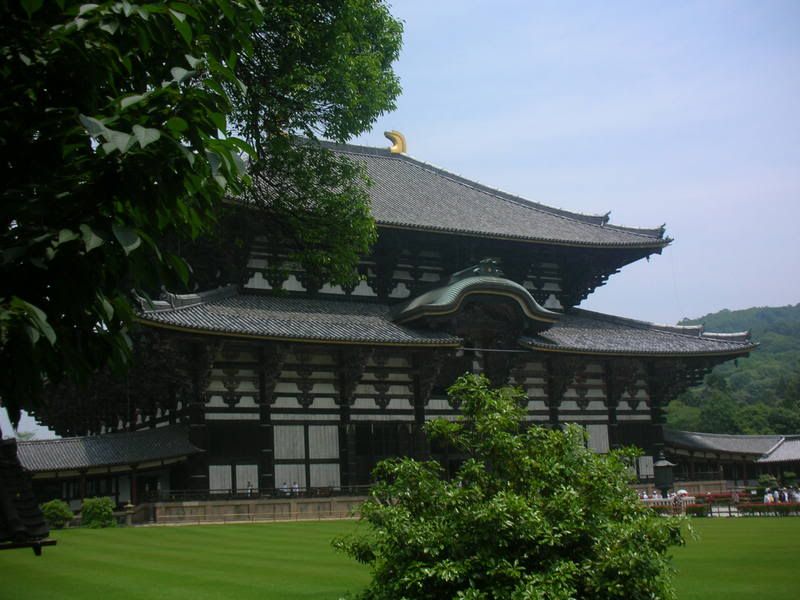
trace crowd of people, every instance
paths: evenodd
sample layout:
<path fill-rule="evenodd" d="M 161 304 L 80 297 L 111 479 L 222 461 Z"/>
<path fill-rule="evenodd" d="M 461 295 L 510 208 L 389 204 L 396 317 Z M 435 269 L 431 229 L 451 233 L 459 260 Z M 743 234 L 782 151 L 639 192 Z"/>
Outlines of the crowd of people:
<path fill-rule="evenodd" d="M 653 489 L 648 492 L 647 490 L 640 490 L 639 495 L 640 499 L 644 500 L 655 499 L 672 499 L 677 496 L 678 497 L 687 495 L 687 492 L 684 490 L 673 491 L 669 491 L 665 497 L 659 490 Z"/>
<path fill-rule="evenodd" d="M 796 487 L 792 488 L 777 488 L 767 489 L 764 494 L 763 499 L 763 504 L 784 503 L 800 503 L 800 488 Z"/>

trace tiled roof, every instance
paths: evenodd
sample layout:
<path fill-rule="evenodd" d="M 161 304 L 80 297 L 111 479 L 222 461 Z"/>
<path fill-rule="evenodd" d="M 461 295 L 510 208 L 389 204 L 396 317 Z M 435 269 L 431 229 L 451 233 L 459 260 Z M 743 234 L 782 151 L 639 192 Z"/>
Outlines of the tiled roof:
<path fill-rule="evenodd" d="M 133 432 L 117 433 L 93 436 L 66 438 L 50 440 L 22 441 L 18 443 L 18 455 L 23 466 L 28 470 L 34 472 L 43 472 L 77 470 L 95 467 L 137 464 L 192 455 L 201 451 L 189 442 L 186 429 L 179 425 Z"/>
<path fill-rule="evenodd" d="M 374 218 L 381 225 L 533 241 L 594 247 L 643 247 L 657 249 L 667 245 L 670 240 L 664 237 L 664 227 L 649 229 L 629 228 L 608 224 L 608 215 L 596 216 L 584 215 L 547 206 L 480 184 L 403 154 L 393 154 L 384 149 L 350 145 L 325 143 L 326 147 L 363 163 L 374 184 L 369 190 Z"/>
<path fill-rule="evenodd" d="M 574 309 L 564 314 L 553 326 L 534 337 L 523 338 L 520 343 L 533 349 L 570 352 L 586 352 L 619 355 L 730 355 L 745 354 L 756 347 L 745 333 L 726 336 L 705 333 L 700 326 L 694 327 L 665 326 L 578 309 Z"/>
<path fill-rule="evenodd" d="M 787 436 L 782 439 L 781 443 L 768 454 L 757 460 L 760 463 L 795 462 L 800 462 L 800 436 Z"/>
<path fill-rule="evenodd" d="M 155 310 L 146 310 L 139 316 L 143 322 L 175 328 L 273 339 L 344 342 L 349 343 L 417 345 L 457 345 L 461 339 L 444 333 L 420 331 L 392 323 L 389 305 L 354 301 L 271 296 L 256 294 L 237 294 L 232 287 L 225 293 L 215 292 L 211 295 L 191 295 L 197 300 L 192 304 L 183 295 L 171 304 L 162 301 L 155 304 Z"/>
<path fill-rule="evenodd" d="M 777 446 L 783 438 L 779 435 L 736 435 L 703 433 L 664 429 L 664 442 L 669 446 L 692 450 L 730 453 L 763 455 Z"/>
<path fill-rule="evenodd" d="M 748 454 L 760 456 L 755 462 L 762 463 L 800 462 L 800 435 L 783 436 L 779 435 L 749 435 L 715 434 L 692 432 L 664 429 L 664 439 L 667 446 L 697 451 L 703 451 L 736 454 Z"/>

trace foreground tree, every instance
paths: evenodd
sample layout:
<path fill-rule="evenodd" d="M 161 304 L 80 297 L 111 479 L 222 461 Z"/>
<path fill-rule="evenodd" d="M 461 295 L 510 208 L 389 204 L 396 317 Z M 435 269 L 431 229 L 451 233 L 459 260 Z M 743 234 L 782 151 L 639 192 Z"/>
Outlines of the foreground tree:
<path fill-rule="evenodd" d="M 43 380 L 58 381 L 65 373 L 80 382 L 105 364 L 123 367 L 130 355 L 129 326 L 134 317 L 128 291 L 157 292 L 162 285 L 200 285 L 183 259 L 188 240 L 218 232 L 215 223 L 223 199 L 249 194 L 259 209 L 249 221 L 254 231 L 281 245 L 290 242 L 291 255 L 319 276 L 340 282 L 352 276 L 356 259 L 374 239 L 362 170 L 311 143 L 297 144 L 294 133 L 312 138 L 319 133 L 338 141 L 361 132 L 383 111 L 391 109 L 400 88 L 390 66 L 399 52 L 401 28 L 380 0 L 341 0 L 301 3 L 283 0 L 198 0 L 191 3 L 133 0 L 86 3 L 69 0 L 0 0 L 0 172 L 4 181 L 0 201 L 0 363 L 8 376 L 0 377 L 0 398 L 16 421 L 21 403 L 37 398 Z M 258 193 L 249 193 L 250 173 L 258 175 Z"/>
<path fill-rule="evenodd" d="M 522 426 L 521 392 L 513 388 L 490 389 L 487 378 L 471 375 L 460 378 L 449 390 L 452 399 L 461 404 L 463 415 L 458 422 L 432 421 L 428 427 L 429 436 L 463 452 L 465 460 L 451 481 L 445 480 L 439 463 L 397 458 L 379 463 L 374 473 L 377 483 L 362 510 L 362 519 L 371 525 L 368 534 L 336 540 L 335 545 L 372 569 L 373 581 L 359 597 L 366 599 L 431 598 L 495 599 L 506 598 L 545 599 L 604 598 L 635 599 L 672 598 L 668 549 L 682 541 L 679 520 L 659 518 L 641 504 L 630 486 L 629 453 L 615 452 L 603 457 L 585 449 L 583 431 L 572 425 L 561 431 Z"/>

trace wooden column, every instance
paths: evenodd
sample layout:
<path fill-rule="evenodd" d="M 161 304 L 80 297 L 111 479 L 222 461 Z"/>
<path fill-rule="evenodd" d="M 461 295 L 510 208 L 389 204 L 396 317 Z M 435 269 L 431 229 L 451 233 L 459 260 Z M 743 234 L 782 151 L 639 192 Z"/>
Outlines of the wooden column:
<path fill-rule="evenodd" d="M 607 361 L 604 366 L 605 403 L 608 410 L 609 432 L 609 444 L 612 449 L 621 447 L 619 438 L 617 410 L 623 394 L 634 386 L 642 369 L 641 364 L 635 360 L 623 358 L 618 358 Z"/>
<path fill-rule="evenodd" d="M 189 441 L 195 446 L 203 450 L 208 450 L 208 433 L 205 418 L 205 392 L 216 346 L 210 347 L 199 341 L 192 341 L 190 348 L 192 369 L 191 374 L 191 397 L 185 412 L 189 428 Z M 209 473 L 207 453 L 203 452 L 190 457 L 187 461 L 187 471 L 189 475 L 188 488 L 195 490 L 208 490 L 209 482 L 208 478 Z"/>
<path fill-rule="evenodd" d="M 651 432 L 651 452 L 655 458 L 664 449 L 664 438 L 663 431 L 666 420 L 666 407 L 670 399 L 686 387 L 686 365 L 680 360 L 659 360 L 648 365 L 647 374 L 648 393 L 650 400 Z"/>
<path fill-rule="evenodd" d="M 137 473 L 137 469 L 135 465 L 132 465 L 131 469 L 130 478 L 130 503 L 134 505 L 138 505 L 138 496 Z"/>
<path fill-rule="evenodd" d="M 290 346 L 283 344 L 275 343 L 261 346 L 258 355 L 259 362 L 258 377 L 259 433 L 259 478 L 258 487 L 262 494 L 264 491 L 271 492 L 277 487 L 274 477 L 274 441 L 273 428 L 271 420 L 271 406 L 274 402 L 274 390 L 279 379 L 286 355 L 290 350 Z"/>
<path fill-rule="evenodd" d="M 571 356 L 555 356 L 550 358 L 546 361 L 547 375 L 547 396 L 546 401 L 549 411 L 549 423 L 551 427 L 555 428 L 559 426 L 559 408 L 566 391 L 574 379 L 576 373 L 585 366 L 583 362 L 579 357 Z"/>
<path fill-rule="evenodd" d="M 340 350 L 337 356 L 337 379 L 336 386 L 338 393 L 337 403 L 340 411 L 339 444 L 340 479 L 343 487 L 358 485 L 358 465 L 356 449 L 356 427 L 351 422 L 351 408 L 357 386 L 360 381 L 372 353 L 371 349 L 363 347 L 353 347 Z"/>
<path fill-rule="evenodd" d="M 422 460 L 430 459 L 430 450 L 428 442 L 423 430 L 425 422 L 425 409 L 429 402 L 432 391 L 448 359 L 453 356 L 453 351 L 449 349 L 430 350 L 423 350 L 415 352 L 412 357 L 413 381 L 412 385 L 414 398 L 414 439 L 415 457 Z"/>

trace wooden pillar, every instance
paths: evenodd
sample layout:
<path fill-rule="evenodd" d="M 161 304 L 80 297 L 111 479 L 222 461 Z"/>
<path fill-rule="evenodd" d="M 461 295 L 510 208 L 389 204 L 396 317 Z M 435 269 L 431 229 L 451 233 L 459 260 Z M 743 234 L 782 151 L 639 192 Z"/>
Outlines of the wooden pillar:
<path fill-rule="evenodd" d="M 551 427 L 556 428 L 559 426 L 559 410 L 561 403 L 566 391 L 573 380 L 577 372 L 583 368 L 583 362 L 579 357 L 567 356 L 559 356 L 550 358 L 546 362 L 547 375 L 546 382 L 547 398 L 546 400 L 549 412 L 549 423 Z"/>
<path fill-rule="evenodd" d="M 130 503 L 134 505 L 138 505 L 138 494 L 137 475 L 138 475 L 136 466 L 132 466 L 130 474 Z"/>
<path fill-rule="evenodd" d="M 414 437 L 415 457 L 421 460 L 426 460 L 430 458 L 430 446 L 423 430 L 425 422 L 425 409 L 429 402 L 432 391 L 447 361 L 453 359 L 455 356 L 452 350 L 433 350 L 417 351 L 411 358 L 413 377 L 412 389 L 414 397 Z"/>
<path fill-rule="evenodd" d="M 192 359 L 191 384 L 191 398 L 185 410 L 187 420 L 189 427 L 189 442 L 202 450 L 208 450 L 208 433 L 205 418 L 205 391 L 209 371 L 213 362 L 214 348 L 207 347 L 201 342 L 195 341 L 189 346 Z M 208 479 L 209 473 L 207 452 L 201 452 L 187 459 L 187 469 L 189 476 L 188 487 L 193 490 L 208 490 L 209 483 Z"/>
<path fill-rule="evenodd" d="M 79 492 L 81 500 L 87 498 L 87 482 L 86 478 L 87 474 L 86 471 L 80 471 L 79 476 Z"/>
<path fill-rule="evenodd" d="M 280 377 L 281 371 L 287 354 L 290 350 L 289 345 L 273 343 L 259 347 L 258 394 L 259 416 L 259 480 L 258 485 L 259 493 L 273 493 L 277 485 L 274 476 L 274 432 L 271 420 L 271 406 L 274 402 L 274 390 Z"/>
<path fill-rule="evenodd" d="M 361 483 L 358 479 L 358 463 L 356 451 L 356 427 L 351 422 L 351 407 L 354 401 L 356 388 L 362 377 L 373 351 L 369 348 L 358 347 L 342 349 L 337 354 L 337 379 L 336 386 L 338 393 L 337 403 L 339 407 L 340 424 L 339 429 L 339 456 L 340 478 L 343 486 L 352 486 Z"/>

